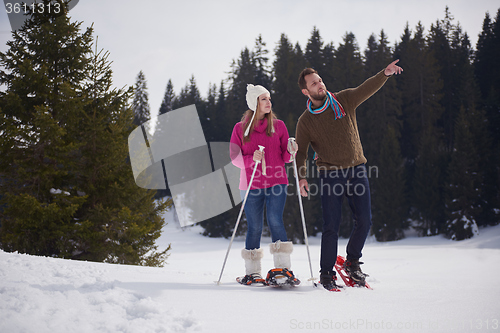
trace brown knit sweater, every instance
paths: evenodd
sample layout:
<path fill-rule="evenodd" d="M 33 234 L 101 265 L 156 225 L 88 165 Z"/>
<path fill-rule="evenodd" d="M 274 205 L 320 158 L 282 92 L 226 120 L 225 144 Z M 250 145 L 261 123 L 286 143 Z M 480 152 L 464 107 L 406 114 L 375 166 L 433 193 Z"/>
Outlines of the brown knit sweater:
<path fill-rule="evenodd" d="M 346 114 L 343 118 L 335 120 L 333 109 L 329 108 L 320 114 L 312 114 L 306 109 L 299 118 L 296 129 L 296 139 L 299 149 L 296 156 L 300 179 L 306 178 L 306 156 L 310 144 L 318 156 L 316 163 L 318 170 L 329 170 L 342 169 L 355 166 L 367 162 L 363 152 L 356 119 L 356 108 L 380 89 L 385 83 L 388 78 L 382 69 L 379 73 L 363 82 L 360 86 L 343 90 L 334 94 L 337 99 L 344 109 Z"/>

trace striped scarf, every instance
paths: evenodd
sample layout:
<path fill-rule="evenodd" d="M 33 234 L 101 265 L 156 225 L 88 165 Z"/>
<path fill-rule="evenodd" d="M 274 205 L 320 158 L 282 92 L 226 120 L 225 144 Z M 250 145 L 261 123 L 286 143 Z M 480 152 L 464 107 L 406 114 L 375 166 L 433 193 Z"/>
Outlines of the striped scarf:
<path fill-rule="evenodd" d="M 334 95 L 328 91 L 326 92 L 327 96 L 327 97 L 323 106 L 317 109 L 312 109 L 312 103 L 310 99 L 308 99 L 306 104 L 309 111 L 313 114 L 319 114 L 323 112 L 329 107 L 331 106 L 332 110 L 334 111 L 335 119 L 339 119 L 345 116 L 345 112 L 342 106 L 337 100 Z"/>

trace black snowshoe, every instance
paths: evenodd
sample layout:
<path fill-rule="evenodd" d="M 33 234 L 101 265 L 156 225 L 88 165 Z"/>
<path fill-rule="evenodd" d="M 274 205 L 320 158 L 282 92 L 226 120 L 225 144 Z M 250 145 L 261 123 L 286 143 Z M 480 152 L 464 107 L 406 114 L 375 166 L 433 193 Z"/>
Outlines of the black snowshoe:
<path fill-rule="evenodd" d="M 243 277 L 237 277 L 236 280 L 239 283 L 245 285 L 259 284 L 266 285 L 266 282 L 259 273 L 252 273 L 254 274 L 246 275 Z"/>
<path fill-rule="evenodd" d="M 272 286 L 278 287 L 287 286 L 296 286 L 300 284 L 300 280 L 295 277 L 292 271 L 285 268 L 274 268 L 269 271 L 265 281 L 267 285 Z"/>

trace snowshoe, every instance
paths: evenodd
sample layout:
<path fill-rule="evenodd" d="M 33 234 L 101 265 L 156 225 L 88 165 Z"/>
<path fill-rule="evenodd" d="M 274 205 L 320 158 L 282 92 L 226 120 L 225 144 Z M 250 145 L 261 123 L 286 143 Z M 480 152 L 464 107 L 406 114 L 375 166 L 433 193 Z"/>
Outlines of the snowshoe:
<path fill-rule="evenodd" d="M 285 268 L 274 268 L 269 271 L 265 281 L 268 286 L 274 286 L 278 287 L 285 286 L 296 286 L 300 284 L 300 280 L 295 277 L 292 271 Z"/>
<path fill-rule="evenodd" d="M 340 292 L 342 287 L 337 285 L 336 283 L 337 277 L 335 272 L 333 271 L 328 271 L 324 272 L 320 272 L 320 284 L 326 289 L 330 291 L 339 292 L 339 290 Z"/>
<path fill-rule="evenodd" d="M 266 282 L 259 273 L 253 273 L 253 274 L 242 276 L 244 277 L 237 277 L 236 280 L 239 283 L 245 285 L 259 284 L 266 285 Z"/>
<path fill-rule="evenodd" d="M 359 266 L 362 263 L 358 261 L 348 261 L 343 257 L 339 255 L 337 258 L 337 261 L 335 265 L 335 268 L 346 285 L 350 287 L 365 287 L 369 289 L 373 289 L 367 284 L 365 279 L 369 275 L 362 272 Z"/>

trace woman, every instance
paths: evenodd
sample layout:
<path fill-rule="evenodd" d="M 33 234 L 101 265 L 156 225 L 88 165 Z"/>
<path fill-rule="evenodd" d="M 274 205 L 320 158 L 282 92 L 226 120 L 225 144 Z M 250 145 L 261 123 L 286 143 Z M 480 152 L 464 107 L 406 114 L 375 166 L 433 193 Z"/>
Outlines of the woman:
<path fill-rule="evenodd" d="M 269 91 L 262 86 L 248 84 L 246 98 L 249 109 L 244 114 L 241 121 L 234 126 L 231 138 L 231 157 L 233 164 L 241 169 L 239 190 L 243 201 L 255 166 L 259 161 L 244 209 L 247 218 L 248 228 L 245 247 L 242 251 L 242 256 L 245 262 L 246 275 L 236 280 L 241 283 L 248 285 L 253 283 L 274 284 L 283 275 L 283 281 L 296 285 L 300 283 L 290 270 L 290 255 L 292 251 L 292 242 L 288 241 L 283 222 L 283 212 L 286 199 L 288 181 L 284 162 L 291 162 L 292 156 L 298 149 L 297 145 L 288 143 L 289 136 L 284 122 L 277 119 L 272 110 L 272 105 Z M 261 275 L 261 262 L 264 252 L 260 245 L 264 215 L 264 206 L 266 206 L 266 215 L 273 242 L 270 246 L 270 251 L 274 258 L 274 263 L 276 270 L 271 270 L 265 282 Z M 259 151 L 259 146 L 264 146 L 264 152 Z M 278 272 L 276 278 L 272 272 Z"/>

